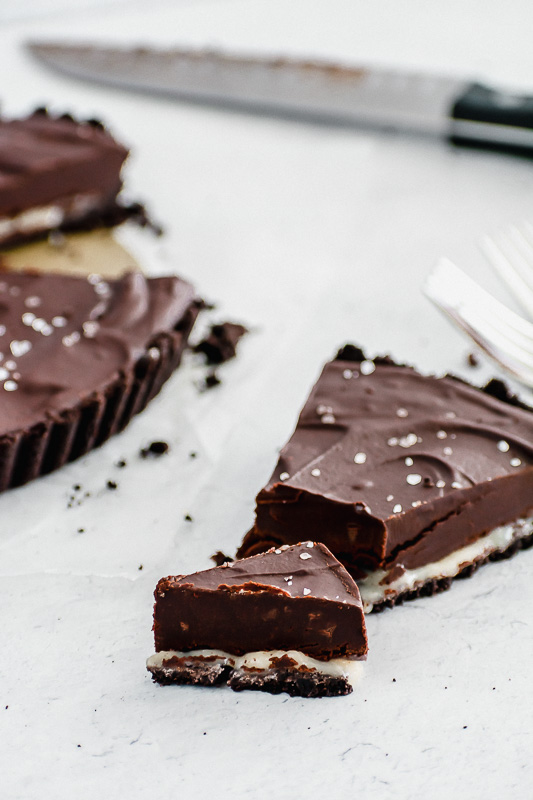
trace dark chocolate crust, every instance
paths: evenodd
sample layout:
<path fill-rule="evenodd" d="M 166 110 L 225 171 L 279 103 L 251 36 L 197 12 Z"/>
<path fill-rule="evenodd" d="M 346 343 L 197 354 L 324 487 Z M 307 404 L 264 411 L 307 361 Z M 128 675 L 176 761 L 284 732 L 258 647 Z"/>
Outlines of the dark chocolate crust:
<path fill-rule="evenodd" d="M 453 376 L 436 377 L 419 375 L 413 368 L 395 363 L 389 356 L 367 360 L 361 349 L 349 344 L 325 368 L 302 412 L 295 433 L 282 452 L 270 482 L 258 495 L 255 526 L 246 536 L 237 554 L 241 558 L 301 538 L 303 533 L 324 542 L 357 579 L 376 569 L 413 568 L 435 562 L 500 526 L 531 515 L 533 508 L 533 411 L 511 395 L 500 381 L 492 381 L 481 390 Z"/>
<path fill-rule="evenodd" d="M 357 587 L 346 571 L 323 545 L 308 542 L 217 567 L 191 575 L 170 577 L 160 580 L 155 590 L 154 633 L 156 651 L 175 651 L 186 652 L 207 648 L 221 650 L 236 656 L 255 651 L 296 650 L 322 660 L 343 657 L 363 658 L 368 650 L 362 605 Z"/>
<path fill-rule="evenodd" d="M 87 232 L 104 228 L 113 228 L 126 222 L 131 222 L 140 227 L 149 229 L 157 236 L 161 235 L 163 231 L 162 227 L 152 219 L 144 205 L 138 202 L 124 203 L 119 199 L 105 206 L 77 216 L 67 217 L 58 225 L 24 233 L 15 233 L 9 236 L 0 238 L 0 251 L 5 251 L 18 246 L 45 239 L 56 233 L 65 234 Z"/>
<path fill-rule="evenodd" d="M 141 411 L 157 393 L 179 363 L 201 304 L 195 299 L 192 287 L 179 278 L 147 279 L 139 274 L 131 274 L 114 281 L 102 281 L 96 276 L 86 279 L 55 275 L 38 275 L 27 273 L 5 273 L 0 282 L 0 317 L 2 350 L 0 390 L 0 491 L 23 484 L 79 457 L 125 427 L 133 415 Z M 30 322 L 33 315 L 39 323 L 37 331 Z"/>
<path fill-rule="evenodd" d="M 212 325 L 207 337 L 194 347 L 194 351 L 205 354 L 207 364 L 221 364 L 235 357 L 238 342 L 247 332 L 247 328 L 240 324 L 229 322 Z"/>
<path fill-rule="evenodd" d="M 154 681 L 162 685 L 169 685 L 174 684 L 185 685 L 215 686 L 227 683 L 233 671 L 230 665 L 212 663 L 208 661 L 185 664 L 181 663 L 179 659 L 168 659 L 162 667 L 148 667 Z"/>
<path fill-rule="evenodd" d="M 111 227 L 131 218 L 143 225 L 150 224 L 144 207 L 138 203 L 122 203 L 117 197 L 122 187 L 121 170 L 129 150 L 115 140 L 103 124 L 96 120 L 78 121 L 68 114 L 53 117 L 42 107 L 24 119 L 0 119 L 0 247 L 7 248 L 48 235 L 53 230 L 69 231 L 88 230 L 98 227 Z M 14 225 L 10 230 L 4 223 L 15 222 L 20 214 L 55 208 L 53 213 L 29 220 L 19 229 Z"/>
<path fill-rule="evenodd" d="M 267 692 L 273 694 L 287 693 L 292 697 L 298 696 L 307 698 L 344 696 L 349 694 L 353 691 L 353 687 L 346 678 L 329 676 L 315 672 L 299 673 L 295 671 L 280 669 L 264 675 L 247 674 L 240 672 L 234 672 L 228 681 L 228 685 L 235 691 L 252 690 Z"/>
<path fill-rule="evenodd" d="M 273 694 L 286 693 L 293 697 L 297 696 L 306 698 L 344 696 L 353 692 L 353 687 L 346 678 L 326 675 L 316 672 L 304 672 L 282 668 L 261 673 L 238 671 L 226 665 L 212 664 L 208 662 L 184 665 L 172 665 L 172 658 L 162 668 L 150 667 L 150 671 L 154 681 L 162 685 L 183 685 L 216 686 L 226 684 L 235 691 L 252 690 L 267 692 Z"/>

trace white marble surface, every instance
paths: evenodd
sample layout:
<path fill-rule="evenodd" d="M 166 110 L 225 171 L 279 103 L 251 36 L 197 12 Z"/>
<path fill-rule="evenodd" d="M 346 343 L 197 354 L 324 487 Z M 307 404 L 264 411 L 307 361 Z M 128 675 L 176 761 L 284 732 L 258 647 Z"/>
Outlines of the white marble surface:
<path fill-rule="evenodd" d="M 0 599 L 1 616 L 0 795 L 7 800 L 140 797 L 297 798 L 472 798 L 529 797 L 533 781 L 530 666 L 533 550 L 486 568 L 446 593 L 368 619 L 370 653 L 364 680 L 349 698 L 310 701 L 250 693 L 154 686 L 143 666 L 152 649 L 151 594 L 159 576 L 207 567 L 214 549 L 233 550 L 252 521 L 254 495 L 264 482 L 321 365 L 346 339 L 361 343 L 372 353 L 388 351 L 427 370 L 454 370 L 481 381 L 491 370 L 465 367 L 468 346 L 420 294 L 420 285 L 435 259 L 445 253 L 494 290 L 499 287 L 476 248 L 480 235 L 532 213 L 533 164 L 494 155 L 453 151 L 440 143 L 313 127 L 223 113 L 78 84 L 45 71 L 25 57 L 19 45 L 27 37 L 59 35 L 140 41 L 228 44 L 246 50 L 309 52 L 454 71 L 533 89 L 532 5 L 524 0 L 495 7 L 480 1 L 409 2 L 236 2 L 232 1 L 93 7 L 76 15 L 52 14 L 5 25 L 0 32 L 3 108 L 14 114 L 46 101 L 58 109 L 103 116 L 135 150 L 128 169 L 128 189 L 143 196 L 167 226 L 167 238 L 154 244 L 124 231 L 125 241 L 146 253 L 153 271 L 174 269 L 193 280 L 203 295 L 218 302 L 218 317 L 242 320 L 252 328 L 236 360 L 221 369 L 222 386 L 200 396 L 193 384 L 204 371 L 190 357 L 145 413 L 120 436 L 68 468 L 0 497 Z M 160 437 L 171 443 L 171 453 L 155 462 L 139 460 L 139 447 Z M 68 510 L 71 488 L 78 483 L 92 495 Z M 108 478 L 119 481 L 115 492 L 105 489 Z M 122 457 L 129 463 L 122 471 L 113 465 Z"/>

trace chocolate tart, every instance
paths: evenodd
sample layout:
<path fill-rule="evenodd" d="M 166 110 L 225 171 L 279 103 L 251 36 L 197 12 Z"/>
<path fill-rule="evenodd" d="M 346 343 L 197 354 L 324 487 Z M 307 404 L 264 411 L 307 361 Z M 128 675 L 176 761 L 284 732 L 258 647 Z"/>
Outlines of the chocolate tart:
<path fill-rule="evenodd" d="M 129 218 L 135 218 L 143 224 L 148 220 L 141 204 L 123 204 L 117 197 L 122 187 L 121 168 L 128 155 L 128 150 L 114 139 L 106 128 L 96 120 L 81 122 L 68 115 L 52 116 L 44 109 L 39 109 L 28 117 L 20 119 L 0 119 L 0 247 L 5 248 L 35 239 L 56 230 L 84 230 L 115 225 Z"/>
<path fill-rule="evenodd" d="M 348 345 L 326 366 L 305 405 L 292 438 L 283 449 L 271 479 L 257 497 L 256 520 L 237 553 L 241 557 L 309 537 L 324 542 L 357 580 L 366 610 L 378 610 L 415 597 L 447 589 L 455 577 L 470 575 L 483 562 L 509 556 L 533 543 L 533 411 L 511 395 L 500 381 L 492 381 L 481 390 L 453 376 L 428 377 L 387 357 L 367 359 L 361 349 Z"/>
<path fill-rule="evenodd" d="M 324 545 L 306 541 L 290 547 L 285 546 L 254 557 L 230 563 L 191 575 L 170 577 L 160 580 L 155 591 L 154 628 L 156 653 L 148 659 L 147 668 L 158 683 L 213 685 L 225 683 L 236 691 L 247 689 L 309 697 L 346 695 L 351 692 L 367 653 L 367 641 L 363 610 L 357 586 L 343 567 Z"/>
<path fill-rule="evenodd" d="M 178 277 L 146 278 L 141 273 L 130 273 L 118 279 L 106 281 L 96 274 L 84 278 L 26 273 L 0 273 L 0 491 L 19 485 L 77 458 L 124 428 L 133 415 L 142 410 L 178 365 L 200 307 L 192 286 Z"/>

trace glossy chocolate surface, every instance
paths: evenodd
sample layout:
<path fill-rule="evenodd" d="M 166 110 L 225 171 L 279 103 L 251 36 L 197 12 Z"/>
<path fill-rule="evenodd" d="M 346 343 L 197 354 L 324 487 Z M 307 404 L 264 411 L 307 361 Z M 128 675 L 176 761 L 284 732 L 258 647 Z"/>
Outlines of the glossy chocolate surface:
<path fill-rule="evenodd" d="M 89 194 L 100 198 L 103 206 L 113 201 L 121 186 L 120 173 L 121 167 L 128 154 L 128 150 L 120 144 L 98 123 L 74 121 L 69 115 L 54 117 L 41 110 L 24 119 L 0 120 L 0 219 L 14 216 L 28 209 L 52 205 L 66 198 Z"/>
<path fill-rule="evenodd" d="M 432 563 L 502 524 L 531 515 L 533 507 L 533 412 L 506 395 L 503 386 L 495 381 L 482 391 L 452 377 L 427 377 L 385 358 L 368 361 L 358 349 L 348 345 L 336 360 L 326 365 L 303 410 L 294 435 L 284 449 L 269 484 L 258 494 L 256 524 L 244 541 L 238 555 L 248 555 L 274 545 L 294 542 L 306 535 L 325 543 L 356 577 L 378 567 L 389 568 L 397 564 L 409 568 Z"/>
<path fill-rule="evenodd" d="M 298 650 L 319 659 L 327 659 L 345 656 L 362 657 L 367 653 L 366 635 L 361 601 L 357 587 L 346 571 L 324 545 L 306 542 L 190 575 L 164 578 L 159 582 L 155 592 L 154 625 L 156 650 L 187 651 L 204 648 L 220 649 L 235 655 L 261 650 Z"/>
<path fill-rule="evenodd" d="M 39 422 L 56 419 L 67 410 L 104 391 L 113 381 L 125 379 L 158 334 L 171 331 L 184 320 L 194 300 L 194 291 L 191 285 L 176 277 L 147 279 L 141 273 L 131 273 L 117 280 L 105 281 L 95 274 L 86 279 L 53 274 L 5 273 L 0 276 L 0 437 L 22 428 L 30 427 Z"/>

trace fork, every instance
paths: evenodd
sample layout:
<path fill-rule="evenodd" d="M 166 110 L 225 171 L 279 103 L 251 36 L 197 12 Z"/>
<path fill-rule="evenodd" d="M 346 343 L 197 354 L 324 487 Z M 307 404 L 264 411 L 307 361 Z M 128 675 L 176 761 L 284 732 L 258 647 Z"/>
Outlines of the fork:
<path fill-rule="evenodd" d="M 511 291 L 528 316 L 533 319 L 533 225 L 525 221 L 521 226 L 512 226 L 493 237 L 485 236 L 481 242 L 481 249 L 489 262 Z"/>
<path fill-rule="evenodd" d="M 510 309 L 494 297 L 448 259 L 442 258 L 428 277 L 423 288 L 426 295 L 434 304 L 448 315 L 463 331 L 467 333 L 486 354 L 527 387 L 533 388 L 533 324 Z M 484 249 L 500 273 L 518 295 L 520 300 L 533 316 L 533 270 L 524 254 L 527 250 L 521 242 L 521 259 L 509 258 L 509 250 L 503 252 L 494 241 L 487 238 L 484 242 Z"/>

